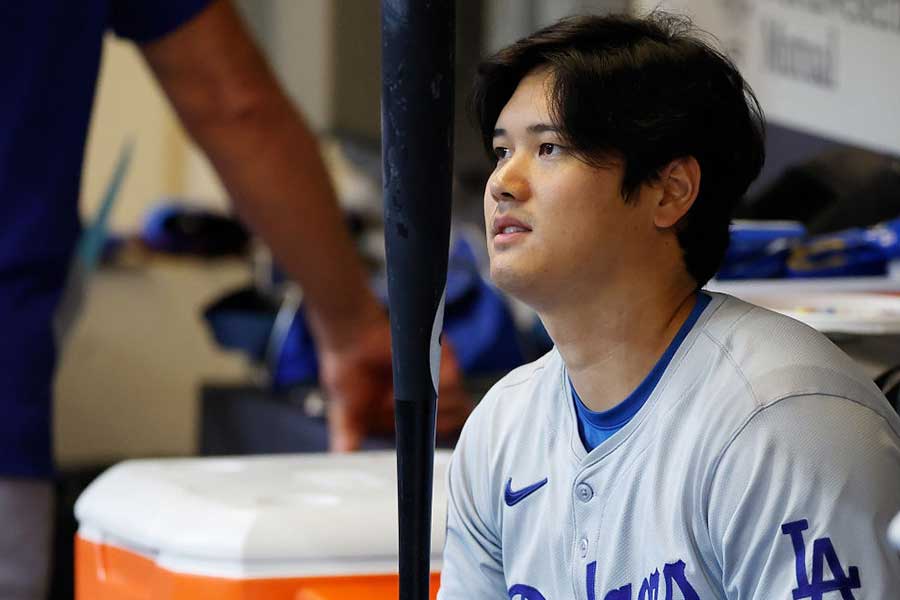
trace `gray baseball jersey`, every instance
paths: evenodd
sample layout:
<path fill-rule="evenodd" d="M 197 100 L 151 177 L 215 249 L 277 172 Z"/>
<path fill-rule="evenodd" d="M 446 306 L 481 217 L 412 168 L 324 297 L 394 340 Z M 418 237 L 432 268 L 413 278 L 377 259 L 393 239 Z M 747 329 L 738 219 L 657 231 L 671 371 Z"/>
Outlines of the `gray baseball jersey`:
<path fill-rule="evenodd" d="M 447 535 L 439 600 L 511 599 L 520 600 L 710 600 L 863 600 L 900 599 L 900 559 L 889 547 L 886 534 L 891 517 L 900 509 L 900 420 L 871 381 L 825 337 L 801 323 L 719 293 L 714 297 L 677 352 L 648 401 L 625 427 L 588 454 L 580 441 L 564 362 L 556 351 L 510 373 L 489 392 L 468 421 L 448 472 L 449 498 Z"/>

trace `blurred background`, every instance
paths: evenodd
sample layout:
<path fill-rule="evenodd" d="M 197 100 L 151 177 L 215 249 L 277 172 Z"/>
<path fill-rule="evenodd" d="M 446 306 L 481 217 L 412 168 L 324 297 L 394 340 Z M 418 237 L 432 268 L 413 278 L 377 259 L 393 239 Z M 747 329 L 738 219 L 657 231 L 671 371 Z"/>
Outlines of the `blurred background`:
<path fill-rule="evenodd" d="M 588 12 L 646 11 L 658 5 L 691 15 L 734 58 L 758 95 L 770 123 L 766 169 L 750 191 L 742 216 L 807 223 L 815 233 L 872 225 L 900 215 L 898 188 L 900 144 L 900 82 L 893 76 L 900 62 L 900 2 L 865 3 L 866 8 L 811 8 L 799 1 L 682 0 L 665 3 L 590 0 L 458 0 L 455 231 L 481 228 L 480 199 L 487 167 L 477 136 L 461 108 L 478 58 L 564 15 Z M 57 395 L 57 458 L 62 467 L 137 455 L 182 455 L 198 450 L 198 393 L 204 382 L 248 382 L 246 354 L 222 351 L 201 312 L 225 292 L 268 277 L 264 250 L 242 252 L 234 252 L 215 259 L 162 252 L 135 256 L 125 252 L 103 266 L 91 280 L 84 312 L 74 328 L 59 372 Z M 380 56 L 380 3 L 373 0 L 244 0 L 236 2 L 287 90 L 322 137 L 331 173 L 364 253 L 370 257 L 374 273 L 381 259 L 379 134 Z M 136 141 L 133 160 L 108 223 L 112 235 L 152 237 L 166 213 L 158 214 L 161 206 L 174 210 L 183 205 L 227 215 L 228 200 L 207 162 L 186 137 L 133 45 L 108 35 L 83 177 L 81 211 L 86 223 L 94 219 L 124 140 Z M 483 258 L 477 233 L 472 244 L 476 263 Z"/>
<path fill-rule="evenodd" d="M 798 0 L 674 0 L 670 2 L 579 0 L 457 0 L 457 98 L 453 246 L 448 326 L 474 343 L 462 360 L 472 393 L 479 394 L 506 370 L 547 350 L 549 342 L 534 314 L 497 294 L 484 280 L 481 197 L 488 164 L 462 107 L 478 58 L 550 22 L 572 13 L 646 11 L 658 6 L 688 14 L 733 58 L 756 92 L 769 121 L 766 167 L 741 208 L 729 260 L 712 286 L 804 318 L 833 337 L 888 387 L 891 367 L 900 363 L 900 274 L 897 270 L 900 186 L 900 0 L 860 3 L 817 3 Z M 87 283 L 86 299 L 65 346 L 56 384 L 56 457 L 62 476 L 60 519 L 70 519 L 71 500 L 101 468 L 128 457 L 269 452 L 324 449 L 323 399 L 316 394 L 314 350 L 296 314 L 297 302 L 265 250 L 230 219 L 226 195 L 206 161 L 187 138 L 132 44 L 107 36 L 82 185 L 81 213 L 86 223 L 94 221 L 125 142 L 132 140 L 135 151 L 109 219 L 103 262 Z M 371 267 L 373 287 L 382 289 L 380 146 L 380 3 L 375 0 L 237 0 L 239 8 L 281 80 L 320 137 L 326 160 L 359 249 Z M 61 544 L 72 530 L 60 527 Z M 373 448 L 391 441 L 372 440 Z"/>
<path fill-rule="evenodd" d="M 266 261 L 259 251 L 211 259 L 163 252 L 137 255 L 124 251 L 101 267 L 91 280 L 83 312 L 73 329 L 58 375 L 56 424 L 57 458 L 61 468 L 137 455 L 183 455 L 198 450 L 198 393 L 205 381 L 248 382 L 248 362 L 241 353 L 225 352 L 212 338 L 202 310 L 225 293 L 248 283 Z M 245 0 L 236 2 L 282 82 L 314 128 L 322 134 L 324 150 L 338 193 L 361 240 L 361 248 L 378 264 L 381 236 L 365 236 L 369 221 L 380 219 L 380 2 L 373 0 Z M 135 140 L 134 155 L 109 221 L 112 236 L 149 237 L 155 210 L 182 205 L 227 215 L 229 201 L 211 168 L 185 134 L 134 46 L 109 34 L 105 43 L 104 57 L 88 145 L 82 190 L 81 211 L 85 223 L 94 219 L 125 139 Z M 475 132 L 463 110 L 468 85 L 480 56 L 569 13 L 626 10 L 628 2 L 584 1 L 458 0 L 456 168 L 455 214 L 461 223 L 481 227 L 481 194 L 488 165 Z M 479 238 L 474 252 L 483 252 Z"/>

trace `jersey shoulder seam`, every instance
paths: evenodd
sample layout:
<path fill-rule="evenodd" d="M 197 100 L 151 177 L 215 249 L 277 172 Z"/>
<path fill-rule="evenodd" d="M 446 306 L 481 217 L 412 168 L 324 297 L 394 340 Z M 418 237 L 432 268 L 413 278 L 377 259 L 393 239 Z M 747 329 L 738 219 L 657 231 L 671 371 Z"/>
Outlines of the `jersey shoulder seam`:
<path fill-rule="evenodd" d="M 732 367 L 743 383 L 746 390 L 752 399 L 755 406 L 760 407 L 762 404 L 757 396 L 754 388 L 745 374 L 743 370 L 734 358 L 728 348 L 718 339 L 704 329 L 702 333 L 707 339 L 717 346 Z"/>
<path fill-rule="evenodd" d="M 723 330 L 714 337 L 707 327 L 702 328 L 703 333 L 711 340 L 724 349 L 724 347 L 719 338 L 726 336 L 738 326 L 743 321 L 753 313 L 762 310 L 757 306 L 749 303 L 745 303 L 746 309 L 738 316 Z M 719 305 L 711 315 L 710 320 L 715 316 L 715 313 L 724 308 L 726 304 L 730 304 L 735 301 L 743 302 L 736 298 L 729 297 Z"/>
<path fill-rule="evenodd" d="M 509 376 L 514 373 L 510 373 L 496 384 L 496 395 L 507 389 L 529 383 L 541 372 L 546 368 L 545 364 L 546 360 L 534 366 L 533 367 L 528 374 L 524 376 L 520 373 L 520 376 L 514 379 Z M 512 379 L 508 381 L 507 379 Z"/>
<path fill-rule="evenodd" d="M 708 480 L 704 486 L 703 499 L 703 506 L 707 506 L 713 481 L 716 477 L 721 463 L 727 453 L 733 446 L 737 439 L 750 425 L 758 415 L 771 408 L 780 405 L 784 402 L 796 398 L 801 398 L 815 396 L 834 398 L 845 401 L 862 408 L 873 414 L 886 424 L 889 430 L 900 439 L 900 433 L 883 414 L 866 404 L 852 398 L 838 394 L 825 392 L 791 392 L 778 397 L 767 403 L 758 405 L 734 431 L 715 458 Z"/>

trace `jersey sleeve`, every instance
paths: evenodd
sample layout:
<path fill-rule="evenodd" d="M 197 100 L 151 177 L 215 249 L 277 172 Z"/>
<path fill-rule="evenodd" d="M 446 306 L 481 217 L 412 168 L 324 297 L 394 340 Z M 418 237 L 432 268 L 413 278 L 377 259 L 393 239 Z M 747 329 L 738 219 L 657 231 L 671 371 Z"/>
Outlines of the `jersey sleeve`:
<path fill-rule="evenodd" d="M 721 456 L 710 482 L 707 517 L 711 544 L 721 570 L 722 583 L 729 600 L 811 599 L 835 598 L 873 600 L 894 597 L 900 589 L 900 560 L 887 541 L 887 530 L 892 516 L 900 509 L 900 442 L 895 415 L 883 414 L 851 400 L 831 396 L 811 395 L 786 398 L 758 412 L 734 438 Z"/>
<path fill-rule="evenodd" d="M 443 563 L 438 600 L 466 600 L 503 598 L 507 597 L 497 516 L 492 506 L 487 439 L 482 434 L 483 428 L 484 406 L 479 406 L 468 420 L 452 458 L 447 472 L 448 502 L 446 539 L 443 553 Z"/>
<path fill-rule="evenodd" d="M 149 43 L 173 31 L 196 15 L 212 1 L 210 0 L 111 0 L 110 4 L 109 25 L 118 36 L 139 43 Z"/>

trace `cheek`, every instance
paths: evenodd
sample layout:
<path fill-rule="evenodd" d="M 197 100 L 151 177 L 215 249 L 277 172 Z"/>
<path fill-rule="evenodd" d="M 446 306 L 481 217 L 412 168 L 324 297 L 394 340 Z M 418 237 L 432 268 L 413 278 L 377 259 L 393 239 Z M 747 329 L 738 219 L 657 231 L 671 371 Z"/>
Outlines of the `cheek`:
<path fill-rule="evenodd" d="M 492 220 L 496 205 L 487 188 L 484 193 L 483 201 L 484 221 L 486 236 L 489 242 L 491 236 Z"/>
<path fill-rule="evenodd" d="M 598 235 L 598 231 L 603 228 L 609 220 L 605 205 L 606 199 L 599 195 L 591 193 L 590 187 L 568 184 L 557 185 L 547 190 L 546 197 L 552 200 L 546 204 L 544 209 L 546 229 L 546 233 L 556 238 L 557 242 L 574 243 L 585 236 Z"/>
<path fill-rule="evenodd" d="M 629 243 L 642 235 L 636 230 L 636 224 L 628 207 L 624 206 L 623 200 L 601 190 L 592 194 L 590 186 L 567 186 L 556 191 L 555 198 L 565 198 L 565 202 L 557 202 L 547 208 L 547 225 L 541 233 L 547 235 L 547 241 L 552 240 L 554 254 L 570 257 L 574 261 L 593 260 L 608 247 Z"/>

